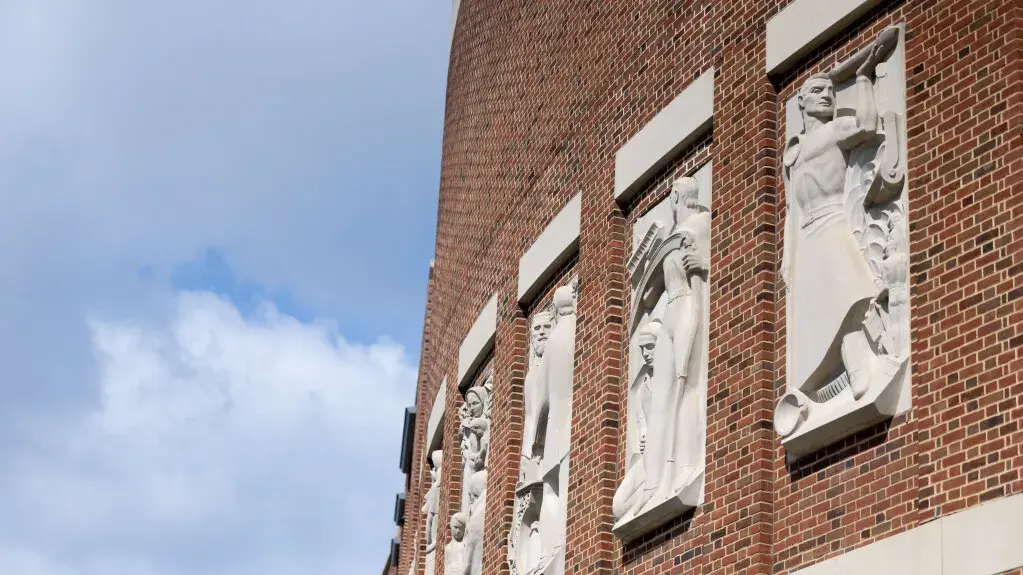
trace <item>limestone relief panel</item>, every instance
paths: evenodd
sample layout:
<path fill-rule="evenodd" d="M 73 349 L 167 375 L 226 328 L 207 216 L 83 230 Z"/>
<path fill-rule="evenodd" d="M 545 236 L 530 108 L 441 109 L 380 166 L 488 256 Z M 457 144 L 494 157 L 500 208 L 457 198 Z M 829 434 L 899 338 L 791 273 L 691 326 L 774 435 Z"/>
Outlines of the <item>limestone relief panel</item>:
<path fill-rule="evenodd" d="M 908 283 L 909 261 L 906 178 L 904 31 L 900 26 L 885 29 L 869 46 L 827 72 L 811 76 L 799 89 L 788 109 L 789 138 L 784 155 L 786 222 L 781 274 L 787 290 L 787 390 L 776 407 L 774 423 L 790 458 L 798 458 L 909 409 L 910 324 Z"/>
<path fill-rule="evenodd" d="M 422 511 L 426 517 L 425 527 L 426 535 L 426 555 L 425 559 L 426 573 L 431 574 L 435 573 L 435 553 L 438 534 L 439 496 L 443 450 L 436 450 L 431 455 L 431 465 L 430 472 L 431 485 L 426 497 Z"/>
<path fill-rule="evenodd" d="M 531 321 L 529 363 L 524 385 L 525 416 L 520 467 L 511 529 L 508 542 L 508 564 L 512 575 L 563 575 L 565 571 L 565 554 L 568 483 L 573 380 L 575 359 L 576 305 L 578 293 L 578 279 L 556 290 L 549 305 L 535 313 Z"/>
<path fill-rule="evenodd" d="M 710 167 L 709 163 L 694 177 L 683 177 L 673 182 L 669 198 L 637 222 L 633 254 L 629 262 L 633 293 L 630 327 L 630 386 L 628 398 L 626 474 L 613 499 L 614 533 L 626 542 L 654 529 L 702 503 L 705 478 L 708 357 L 710 222 Z"/>
<path fill-rule="evenodd" d="M 460 509 L 451 519 L 452 540 L 445 547 L 444 575 L 481 575 L 486 498 L 487 460 L 489 449 L 491 415 L 490 410 L 493 387 L 493 375 L 491 371 L 485 378 L 484 384 L 466 389 L 464 396 L 464 402 L 459 410 L 460 426 L 460 448 L 463 466 L 462 480 L 463 494 Z"/>

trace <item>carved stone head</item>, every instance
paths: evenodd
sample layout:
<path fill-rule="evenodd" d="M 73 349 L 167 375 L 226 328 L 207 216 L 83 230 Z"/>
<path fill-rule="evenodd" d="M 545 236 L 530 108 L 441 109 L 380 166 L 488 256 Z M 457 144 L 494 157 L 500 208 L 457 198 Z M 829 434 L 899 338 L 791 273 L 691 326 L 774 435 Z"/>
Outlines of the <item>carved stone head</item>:
<path fill-rule="evenodd" d="M 452 537 L 456 542 L 461 542 L 464 536 L 467 520 L 465 513 L 458 512 L 451 516 L 450 524 Z"/>
<path fill-rule="evenodd" d="M 554 319 L 553 314 L 549 311 L 542 311 L 535 314 L 530 331 L 531 344 L 534 354 L 538 357 L 542 357 L 545 349 L 545 344 L 554 326 Z"/>
<path fill-rule="evenodd" d="M 652 367 L 654 350 L 661 324 L 658 320 L 652 320 L 643 326 L 637 334 L 637 342 L 645 364 Z"/>
<path fill-rule="evenodd" d="M 431 455 L 431 459 L 433 466 L 433 470 L 435 471 L 440 469 L 442 464 L 443 454 L 443 450 L 434 450 Z"/>
<path fill-rule="evenodd" d="M 678 178 L 673 182 L 670 200 L 675 224 L 677 225 L 683 221 L 692 213 L 698 211 L 699 207 L 699 182 L 693 177 L 686 176 Z"/>
<path fill-rule="evenodd" d="M 483 416 L 485 409 L 485 401 L 482 388 L 474 387 L 466 391 L 465 402 L 468 412 L 472 418 L 478 418 Z"/>
<path fill-rule="evenodd" d="M 461 542 L 464 536 L 467 522 L 467 517 L 465 513 L 458 512 L 453 515 L 451 519 L 450 524 L 453 539 L 456 541 Z"/>
<path fill-rule="evenodd" d="M 824 122 L 828 122 L 834 118 L 835 110 L 835 92 L 833 82 L 827 73 L 817 73 L 808 78 L 800 88 L 798 94 L 798 104 L 803 113 L 804 117 L 812 117 Z"/>

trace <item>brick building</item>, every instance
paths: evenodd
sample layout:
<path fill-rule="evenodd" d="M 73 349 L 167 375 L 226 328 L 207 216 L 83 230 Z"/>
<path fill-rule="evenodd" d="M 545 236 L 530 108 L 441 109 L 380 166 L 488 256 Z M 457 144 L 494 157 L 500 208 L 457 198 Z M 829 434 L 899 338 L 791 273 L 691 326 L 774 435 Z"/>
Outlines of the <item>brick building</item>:
<path fill-rule="evenodd" d="M 579 278 L 564 570 L 574 574 L 890 573 L 991 575 L 1023 572 L 1023 428 L 1023 356 L 1023 4 L 1017 0 L 723 0 L 713 1 L 463 0 L 456 2 L 448 85 L 435 261 L 429 279 L 417 395 L 407 415 L 401 466 L 407 475 L 389 573 L 427 574 L 426 504 L 433 451 L 443 452 L 436 501 L 437 545 L 430 567 L 442 574 L 451 516 L 464 506 L 459 414 L 467 388 L 492 378 L 482 569 L 487 575 L 510 574 L 507 549 L 519 473 L 531 318 L 559 285 Z M 795 453 L 777 431 L 775 410 L 788 391 L 790 297 L 781 274 L 787 213 L 786 181 L 797 91 L 813 74 L 841 69 L 893 25 L 902 29 L 900 60 L 886 74 L 904 73 L 904 120 L 911 346 L 905 401 L 893 417 L 882 417 Z M 705 485 L 701 505 L 627 541 L 615 535 L 612 502 L 627 468 L 632 296 L 629 265 L 642 218 L 669 196 L 671 181 L 710 167 L 709 347 L 707 356 Z"/>

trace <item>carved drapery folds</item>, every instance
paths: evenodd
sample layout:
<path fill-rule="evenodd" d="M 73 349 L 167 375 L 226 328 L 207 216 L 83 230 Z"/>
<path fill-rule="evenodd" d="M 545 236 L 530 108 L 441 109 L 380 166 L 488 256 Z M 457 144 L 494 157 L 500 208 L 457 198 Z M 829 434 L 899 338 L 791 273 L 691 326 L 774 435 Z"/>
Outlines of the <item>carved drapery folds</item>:
<path fill-rule="evenodd" d="M 460 425 L 459 432 L 463 467 L 462 486 L 462 500 L 459 512 L 451 518 L 452 541 L 445 546 L 444 575 L 482 575 L 483 531 L 485 517 L 487 470 L 487 459 L 489 452 L 491 410 L 491 400 L 493 389 L 493 373 L 489 372 L 485 377 L 483 385 L 472 387 L 465 391 L 464 402 L 459 410 Z"/>
<path fill-rule="evenodd" d="M 513 518 L 508 544 L 508 563 L 512 575 L 560 575 L 565 572 L 564 557 L 567 511 L 567 493 L 573 377 L 575 358 L 576 304 L 578 292 L 578 278 L 556 290 L 549 306 L 535 313 L 530 328 L 530 359 L 524 386 L 525 414 L 519 481 L 517 485 Z"/>
<path fill-rule="evenodd" d="M 900 26 L 883 30 L 873 43 L 827 73 L 811 76 L 798 91 L 788 123 L 798 125 L 788 142 L 783 160 L 787 202 L 782 274 L 787 290 L 787 390 L 776 407 L 774 423 L 790 458 L 798 458 L 909 408 L 909 371 L 908 226 L 907 222 L 904 61 L 904 33 Z"/>
<path fill-rule="evenodd" d="M 633 256 L 628 264 L 634 293 L 630 326 L 630 384 L 628 403 L 626 474 L 613 499 L 614 533 L 625 540 L 632 540 L 702 503 L 704 491 L 706 438 L 706 415 L 709 296 L 708 288 L 710 224 L 708 175 L 703 184 L 696 178 L 686 176 L 675 181 L 666 207 L 670 208 L 670 220 L 639 221 Z"/>

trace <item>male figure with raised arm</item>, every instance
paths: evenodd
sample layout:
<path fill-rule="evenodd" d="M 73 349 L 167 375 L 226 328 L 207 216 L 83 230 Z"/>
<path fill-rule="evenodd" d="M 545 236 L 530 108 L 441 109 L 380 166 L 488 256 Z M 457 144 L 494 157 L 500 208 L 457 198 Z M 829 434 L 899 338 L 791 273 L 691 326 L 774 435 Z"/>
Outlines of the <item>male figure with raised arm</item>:
<path fill-rule="evenodd" d="M 799 88 L 798 99 L 804 126 L 803 131 L 788 142 L 784 157 L 787 209 L 782 275 L 790 291 L 787 301 L 789 312 L 790 377 L 794 387 L 805 393 L 815 392 L 846 373 L 855 398 L 860 398 L 870 387 L 872 352 L 861 328 L 864 315 L 877 291 L 875 279 L 850 227 L 845 210 L 846 173 L 849 151 L 877 136 L 878 116 L 871 76 L 886 47 L 880 42 L 874 44 L 856 71 L 856 114 L 836 117 L 834 84 L 828 74 L 814 74 Z"/>

